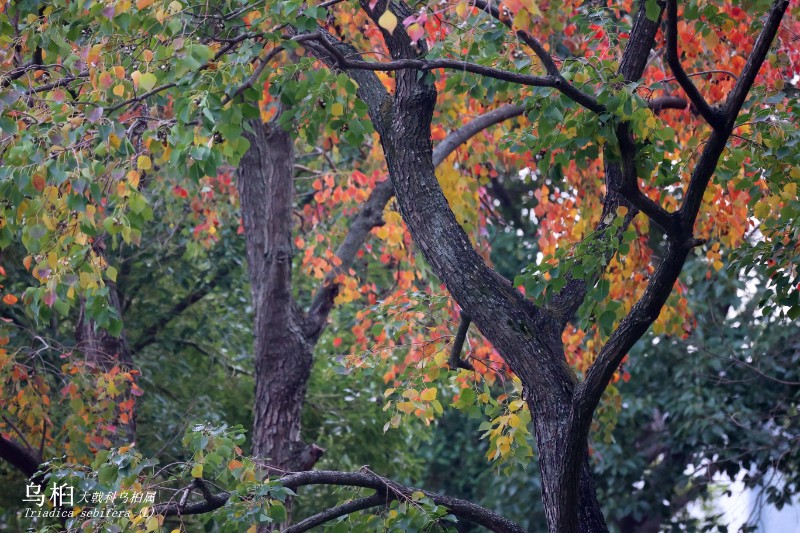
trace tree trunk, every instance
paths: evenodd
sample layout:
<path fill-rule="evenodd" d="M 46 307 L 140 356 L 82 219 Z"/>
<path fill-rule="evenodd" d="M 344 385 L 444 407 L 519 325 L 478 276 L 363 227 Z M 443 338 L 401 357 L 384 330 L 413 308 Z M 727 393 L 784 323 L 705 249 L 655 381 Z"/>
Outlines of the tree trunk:
<path fill-rule="evenodd" d="M 434 174 L 430 136 L 430 124 L 436 93 L 431 84 L 416 80 L 416 74 L 399 73 L 395 98 L 383 119 L 382 143 L 402 215 L 415 240 L 436 274 L 483 334 L 498 350 L 524 384 L 527 401 L 535 422 L 543 490 L 543 500 L 550 533 L 595 532 L 607 530 L 595 493 L 591 472 L 584 452 L 575 461 L 573 451 L 584 444 L 566 441 L 572 437 L 569 425 L 572 396 L 576 380 L 564 357 L 558 322 L 528 301 L 505 279 L 487 266 L 473 248 L 468 238 L 453 216 Z"/>
<path fill-rule="evenodd" d="M 75 331 L 76 347 L 84 356 L 87 363 L 91 365 L 99 372 L 107 372 L 117 365 L 123 371 L 130 371 L 133 367 L 133 362 L 124 329 L 116 338 L 106 330 L 98 327 L 94 321 L 86 318 L 86 311 L 85 300 L 81 300 L 78 323 Z M 117 409 L 117 417 L 126 410 L 127 422 L 116 421 L 117 431 L 116 438 L 112 439 L 116 446 L 135 442 L 136 419 L 135 414 L 134 398 L 130 391 L 127 387 L 119 399 L 118 404 L 125 403 L 130 405 L 129 409 Z M 122 309 L 116 284 L 107 280 L 106 285 L 109 291 L 108 300 L 109 305 L 115 309 L 118 315 L 122 319 Z"/>
<path fill-rule="evenodd" d="M 293 145 L 290 135 L 275 124 L 264 124 L 255 120 L 248 123 L 254 133 L 244 133 L 252 145 L 238 167 L 238 183 L 246 241 L 248 265 L 255 319 L 254 327 L 255 385 L 253 452 L 271 467 L 284 472 L 310 469 L 322 453 L 318 447 L 305 445 L 300 438 L 300 418 L 312 364 L 313 346 L 303 334 L 303 317 L 292 297 L 291 269 L 292 265 Z"/>

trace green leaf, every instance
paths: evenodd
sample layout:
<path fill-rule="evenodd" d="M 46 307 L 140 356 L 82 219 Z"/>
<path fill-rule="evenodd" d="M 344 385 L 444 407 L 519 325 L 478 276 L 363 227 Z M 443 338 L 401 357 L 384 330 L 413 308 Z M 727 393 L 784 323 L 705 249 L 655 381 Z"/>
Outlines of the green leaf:
<path fill-rule="evenodd" d="M 276 501 L 272 501 L 270 505 L 269 510 L 269 517 L 275 522 L 279 523 L 284 522 L 287 518 L 287 512 L 285 506 L 281 503 Z"/>
<path fill-rule="evenodd" d="M 647 18 L 652 21 L 657 21 L 659 17 L 661 12 L 661 8 L 659 5 L 657 0 L 647 0 L 645 4 L 646 14 Z"/>
<path fill-rule="evenodd" d="M 151 73 L 145 73 L 140 76 L 139 81 L 139 87 L 145 91 L 150 91 L 154 87 L 157 82 L 157 79 L 155 75 Z"/>

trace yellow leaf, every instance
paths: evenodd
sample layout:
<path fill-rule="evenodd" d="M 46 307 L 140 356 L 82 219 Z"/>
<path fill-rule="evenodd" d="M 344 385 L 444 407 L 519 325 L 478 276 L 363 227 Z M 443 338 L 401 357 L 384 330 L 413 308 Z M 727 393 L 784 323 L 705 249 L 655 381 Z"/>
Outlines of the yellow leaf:
<path fill-rule="evenodd" d="M 119 148 L 121 144 L 121 140 L 120 139 L 116 134 L 112 133 L 109 136 L 108 141 L 111 146 L 115 149 Z"/>
<path fill-rule="evenodd" d="M 783 189 L 781 196 L 783 200 L 787 201 L 791 201 L 797 197 L 797 183 L 788 183 Z"/>
<path fill-rule="evenodd" d="M 403 397 L 408 399 L 411 400 L 415 400 L 419 398 L 419 392 L 415 389 L 406 389 L 402 394 Z"/>
<path fill-rule="evenodd" d="M 438 390 L 435 388 L 428 388 L 423 390 L 419 398 L 424 401 L 431 401 L 436 399 L 437 394 Z"/>
<path fill-rule="evenodd" d="M 113 94 L 121 98 L 124 94 L 124 86 L 121 84 L 117 84 L 113 89 Z"/>
<path fill-rule="evenodd" d="M 389 236 L 389 229 L 385 226 L 384 226 L 377 228 L 375 231 L 376 236 L 382 240 L 386 240 Z"/>
<path fill-rule="evenodd" d="M 408 414 L 412 413 L 415 409 L 415 407 L 412 402 L 398 402 L 397 405 L 398 410 L 407 414 Z"/>
<path fill-rule="evenodd" d="M 127 177 L 128 183 L 132 189 L 138 189 L 139 184 L 140 180 L 140 175 L 136 170 L 132 170 L 127 173 Z"/>
<path fill-rule="evenodd" d="M 758 202 L 756 205 L 754 210 L 756 218 L 760 220 L 764 220 L 768 216 L 770 212 L 770 205 L 766 202 Z"/>
<path fill-rule="evenodd" d="M 398 22 L 397 18 L 388 8 L 381 16 L 378 20 L 378 24 L 388 32 L 389 32 L 391 35 L 397 26 Z"/>
<path fill-rule="evenodd" d="M 531 28 L 531 23 L 530 16 L 529 12 L 525 9 L 521 9 L 514 17 L 513 22 L 514 27 L 519 28 L 517 29 L 527 30 Z"/>
<path fill-rule="evenodd" d="M 704 37 L 705 42 L 709 49 L 715 49 L 719 44 L 719 39 L 716 33 L 713 29 L 710 29 Z"/>
<path fill-rule="evenodd" d="M 537 4 L 534 0 L 524 0 L 523 3 L 525 10 L 527 10 L 532 17 L 541 17 L 542 14 Z"/>
<path fill-rule="evenodd" d="M 145 524 L 145 531 L 149 532 L 152 531 L 156 531 L 159 527 L 160 523 L 159 525 L 158 517 L 156 516 L 150 516 L 152 517 L 148 518 Z"/>
<path fill-rule="evenodd" d="M 137 158 L 137 168 L 140 170 L 147 170 L 151 168 L 151 161 L 149 157 L 145 155 L 142 155 Z"/>
<path fill-rule="evenodd" d="M 191 472 L 191 476 L 194 478 L 201 478 L 203 474 L 203 465 L 201 464 L 196 464 L 192 467 Z"/>
<path fill-rule="evenodd" d="M 387 240 L 387 243 L 392 246 L 397 246 L 403 242 L 403 232 L 399 228 L 395 231 L 391 231 Z"/>
<path fill-rule="evenodd" d="M 176 14 L 182 10 L 183 8 L 182 4 L 178 1 L 174 0 L 169 4 L 168 8 L 169 14 L 173 15 Z"/>

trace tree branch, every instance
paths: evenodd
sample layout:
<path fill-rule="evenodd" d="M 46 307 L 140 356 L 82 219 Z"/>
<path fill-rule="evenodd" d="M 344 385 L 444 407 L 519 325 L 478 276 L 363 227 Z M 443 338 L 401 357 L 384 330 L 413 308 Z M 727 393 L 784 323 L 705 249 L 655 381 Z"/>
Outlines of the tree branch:
<path fill-rule="evenodd" d="M 455 371 L 459 368 L 463 368 L 469 370 L 474 370 L 474 368 L 469 362 L 462 360 L 460 355 L 462 351 L 467 335 L 471 320 L 470 320 L 469 316 L 462 312 L 459 326 L 451 351 L 449 361 L 450 369 Z"/>
<path fill-rule="evenodd" d="M 385 206 L 394 195 L 394 190 L 389 179 L 377 184 L 362 208 L 353 220 L 343 242 L 335 252 L 341 263 L 334 272 L 328 274 L 316 294 L 307 314 L 305 330 L 308 337 L 314 340 L 318 339 L 324 328 L 329 313 L 333 306 L 333 302 L 338 292 L 338 285 L 333 281 L 338 272 L 345 271 L 352 265 L 356 255 L 372 229 L 383 224 L 382 214 Z M 459 146 L 483 130 L 524 113 L 524 107 L 515 105 L 506 105 L 481 115 L 447 135 L 433 151 L 433 163 L 437 166 L 449 156 Z"/>
<path fill-rule="evenodd" d="M 31 449 L 15 442 L 0 435 L 0 458 L 6 461 L 22 473 L 27 478 L 33 478 L 42 462 L 42 458 Z"/>
<path fill-rule="evenodd" d="M 603 113 L 604 107 L 597 103 L 594 97 L 582 91 L 572 84 L 561 75 L 560 71 L 552 57 L 535 37 L 526 31 L 519 29 L 514 30 L 512 20 L 508 17 L 502 17 L 497 6 L 483 0 L 473 0 L 473 5 L 479 9 L 487 13 L 513 31 L 515 35 L 533 50 L 542 63 L 549 77 L 558 81 L 555 88 L 577 103 L 597 113 Z"/>
<path fill-rule="evenodd" d="M 315 526 L 340 516 L 378 505 L 388 503 L 395 499 L 411 499 L 413 493 L 420 492 L 436 504 L 446 507 L 452 515 L 477 524 L 497 533 L 526 533 L 522 527 L 495 512 L 468 501 L 404 485 L 378 475 L 370 471 L 352 472 L 326 471 L 308 471 L 287 474 L 275 480 L 283 486 L 296 492 L 299 487 L 313 485 L 345 486 L 372 489 L 377 491 L 376 495 L 351 502 L 349 507 L 345 504 L 311 517 L 319 521 Z M 167 516 L 184 516 L 209 512 L 222 507 L 230 499 L 230 493 L 222 492 L 214 495 L 204 494 L 204 501 L 193 503 L 182 508 L 177 502 L 157 505 L 152 508 L 156 514 Z M 305 527 L 295 531 L 304 531 L 314 526 Z M 367 501 L 376 503 L 368 505 Z"/>
<path fill-rule="evenodd" d="M 681 233 L 670 240 L 667 251 L 641 297 L 611 336 L 588 371 L 585 380 L 575 388 L 570 425 L 582 441 L 586 438 L 594 409 L 625 355 L 645 333 L 657 318 L 671 292 L 690 250 L 703 242 L 693 237 L 693 226 L 702 203 L 702 197 L 717 166 L 719 158 L 724 150 L 738 114 L 761 66 L 780 25 L 783 16 L 789 4 L 789 0 L 776 0 L 739 80 L 733 90 L 725 107 L 724 127 L 713 131 L 692 174 L 686 198 L 678 213 L 681 219 L 680 226 Z"/>
<path fill-rule="evenodd" d="M 326 523 L 337 518 L 375 507 L 388 505 L 394 498 L 385 493 L 377 492 L 370 496 L 350 501 L 334 507 L 322 511 L 286 528 L 283 533 L 302 533 L 309 530 Z"/>
<path fill-rule="evenodd" d="M 676 80 L 686 93 L 688 97 L 703 118 L 715 129 L 723 128 L 723 114 L 711 108 L 682 67 L 678 53 L 677 43 L 678 39 L 677 32 L 677 0 L 667 0 L 667 29 L 666 36 L 667 40 L 666 53 L 667 62 Z"/>
<path fill-rule="evenodd" d="M 607 194 L 604 200 L 600 221 L 595 228 L 595 232 L 602 232 L 607 229 L 609 216 L 613 217 L 617 208 L 621 206 L 629 207 L 629 211 L 621 228 L 623 232 L 637 212 L 637 204 L 658 218 L 658 206 L 649 206 L 645 195 L 639 191 L 633 164 L 635 157 L 635 146 L 619 159 L 608 155 L 604 169 Z M 635 16 L 628 43 L 623 52 L 618 73 L 628 82 L 640 80 L 655 42 L 660 23 L 661 11 L 655 22 L 647 16 L 644 1 L 640 0 L 638 11 Z M 585 299 L 587 287 L 592 286 L 595 280 L 570 279 L 560 293 L 553 297 L 547 308 L 562 330 L 572 318 Z M 632 180 L 623 176 L 623 168 L 627 159 L 628 174 L 634 176 Z"/>
<path fill-rule="evenodd" d="M 621 149 L 621 164 L 622 182 L 618 192 L 637 209 L 642 212 L 655 223 L 668 235 L 674 238 L 680 238 L 680 229 L 677 214 L 669 212 L 645 195 L 639 188 L 635 165 L 635 144 L 628 124 L 621 124 L 616 130 L 616 135 Z"/>
<path fill-rule="evenodd" d="M 773 4 L 763 28 L 758 37 L 753 49 L 737 82 L 729 95 L 723 108 L 724 122 L 722 130 L 726 140 L 730 134 L 740 111 L 771 46 L 780 26 L 781 21 L 789 4 L 789 0 L 776 0 Z M 710 171 L 693 174 L 687 189 L 686 196 L 680 209 L 681 221 L 684 228 L 692 228 L 699 210 L 706 187 L 714 171 L 713 167 Z M 703 163 L 699 161 L 698 166 Z"/>
<path fill-rule="evenodd" d="M 662 96 L 654 99 L 648 102 L 649 108 L 656 114 L 665 109 L 685 109 L 689 103 L 685 99 L 677 96 Z"/>

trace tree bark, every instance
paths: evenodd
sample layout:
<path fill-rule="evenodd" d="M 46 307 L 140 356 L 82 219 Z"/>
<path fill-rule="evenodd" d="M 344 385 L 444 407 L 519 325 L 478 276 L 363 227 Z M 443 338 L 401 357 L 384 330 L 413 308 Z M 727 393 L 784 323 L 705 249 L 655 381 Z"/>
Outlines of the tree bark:
<path fill-rule="evenodd" d="M 78 323 L 75 330 L 76 348 L 84 355 L 86 362 L 93 366 L 98 372 L 107 372 L 115 366 L 119 366 L 122 371 L 130 371 L 133 367 L 133 361 L 124 329 L 117 338 L 103 328 L 98 328 L 93 320 L 86 318 L 86 309 L 85 300 L 81 300 Z M 118 402 L 132 402 L 127 423 L 116 421 L 118 429 L 116 436 L 112 441 L 117 445 L 135 442 L 136 420 L 135 400 L 128 387 L 122 394 Z M 106 285 L 109 291 L 108 304 L 115 309 L 121 320 L 123 316 L 123 312 L 116 283 L 107 280 Z M 119 417 L 120 408 L 117 412 Z"/>
<path fill-rule="evenodd" d="M 248 122 L 253 133 L 244 133 L 251 145 L 238 167 L 238 182 L 245 235 L 253 305 L 255 312 L 254 335 L 255 377 L 256 384 L 254 414 L 253 452 L 272 468 L 282 471 L 296 471 L 311 468 L 321 454 L 320 448 L 305 445 L 300 438 L 300 417 L 311 369 L 313 344 L 309 343 L 303 332 L 303 317 L 292 296 L 292 217 L 294 152 L 291 136 L 274 123 L 262 124 L 258 119 Z"/>

